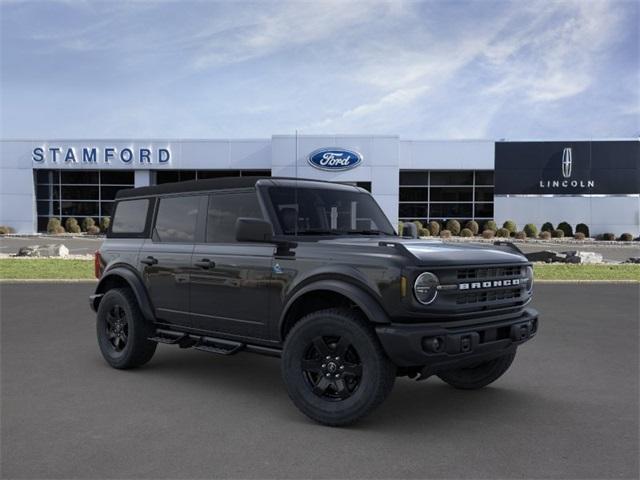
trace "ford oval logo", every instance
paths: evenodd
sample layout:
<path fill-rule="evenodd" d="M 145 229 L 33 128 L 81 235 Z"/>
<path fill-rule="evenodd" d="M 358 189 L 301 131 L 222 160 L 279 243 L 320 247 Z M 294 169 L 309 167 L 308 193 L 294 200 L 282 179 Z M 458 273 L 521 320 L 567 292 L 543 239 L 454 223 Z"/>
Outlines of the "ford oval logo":
<path fill-rule="evenodd" d="M 308 162 L 315 168 L 328 171 L 340 171 L 354 168 L 362 162 L 362 155 L 355 151 L 338 148 L 323 148 L 311 152 L 308 157 Z"/>

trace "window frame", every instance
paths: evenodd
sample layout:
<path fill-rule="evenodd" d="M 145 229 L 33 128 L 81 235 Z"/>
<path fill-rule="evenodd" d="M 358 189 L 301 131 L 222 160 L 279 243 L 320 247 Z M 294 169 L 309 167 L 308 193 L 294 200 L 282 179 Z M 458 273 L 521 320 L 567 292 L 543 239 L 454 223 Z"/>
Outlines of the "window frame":
<path fill-rule="evenodd" d="M 157 202 L 155 197 L 147 196 L 145 197 L 134 197 L 117 200 L 114 201 L 113 214 L 117 213 L 117 208 L 120 202 L 147 200 L 148 202 L 144 230 L 138 233 L 122 232 L 113 232 L 112 230 L 114 223 L 115 215 L 112 216 L 110 224 L 106 233 L 106 238 L 149 238 L 149 234 L 151 227 L 151 223 Z"/>

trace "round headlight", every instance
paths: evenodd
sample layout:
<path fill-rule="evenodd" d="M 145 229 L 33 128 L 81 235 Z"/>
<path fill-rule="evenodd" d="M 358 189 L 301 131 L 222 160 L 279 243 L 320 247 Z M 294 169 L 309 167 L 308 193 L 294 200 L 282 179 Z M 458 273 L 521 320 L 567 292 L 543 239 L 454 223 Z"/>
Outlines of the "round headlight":
<path fill-rule="evenodd" d="M 528 266 L 526 270 L 526 283 L 527 293 L 531 293 L 533 289 L 534 278 L 534 274 L 532 266 Z"/>
<path fill-rule="evenodd" d="M 428 272 L 424 272 L 418 276 L 414 284 L 414 293 L 417 300 L 422 304 L 427 305 L 433 302 L 437 296 L 439 281 L 435 274 Z"/>

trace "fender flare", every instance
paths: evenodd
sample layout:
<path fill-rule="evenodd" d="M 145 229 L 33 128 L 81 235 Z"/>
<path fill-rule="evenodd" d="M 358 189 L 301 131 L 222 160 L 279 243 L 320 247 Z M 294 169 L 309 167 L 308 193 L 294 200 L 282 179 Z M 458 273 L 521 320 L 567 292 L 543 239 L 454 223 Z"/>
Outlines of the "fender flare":
<path fill-rule="evenodd" d="M 386 324 L 391 322 L 387 314 L 378 301 L 362 288 L 348 282 L 340 280 L 327 280 L 315 281 L 303 287 L 290 297 L 282 311 L 278 325 L 278 329 L 281 335 L 284 322 L 291 308 L 298 299 L 304 295 L 314 291 L 331 291 L 342 295 L 348 298 L 361 309 L 370 322 L 378 324 Z"/>
<path fill-rule="evenodd" d="M 95 295 L 101 295 L 106 293 L 105 286 L 108 280 L 117 277 L 122 279 L 126 282 L 133 292 L 137 300 L 140 309 L 145 319 L 151 322 L 155 322 L 154 310 L 143 282 L 139 275 L 135 272 L 128 268 L 123 266 L 117 266 L 108 270 L 101 278 L 95 290 Z M 98 303 L 94 301 L 95 310 L 97 310 Z"/>

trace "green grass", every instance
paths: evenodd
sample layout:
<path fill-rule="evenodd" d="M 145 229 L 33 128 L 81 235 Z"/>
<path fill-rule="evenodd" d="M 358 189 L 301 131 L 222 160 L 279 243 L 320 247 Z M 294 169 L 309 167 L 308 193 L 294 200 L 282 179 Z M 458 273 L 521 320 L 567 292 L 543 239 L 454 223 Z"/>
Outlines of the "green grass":
<path fill-rule="evenodd" d="M 0 259 L 0 279 L 93 279 L 93 260 L 37 259 Z M 629 264 L 617 265 L 582 265 L 560 264 L 537 264 L 534 266 L 535 272 L 535 279 L 540 280 L 630 280 L 640 281 L 640 265 Z"/>
<path fill-rule="evenodd" d="M 94 278 L 93 265 L 93 260 L 49 259 L 10 259 L 0 259 L 0 279 L 90 279 Z"/>
<path fill-rule="evenodd" d="M 600 264 L 588 264 L 584 265 L 576 264 L 536 264 L 534 267 L 535 280 L 603 280 L 607 281 L 618 280 L 631 280 L 640 281 L 640 265 L 636 264 L 620 264 L 616 265 Z"/>

